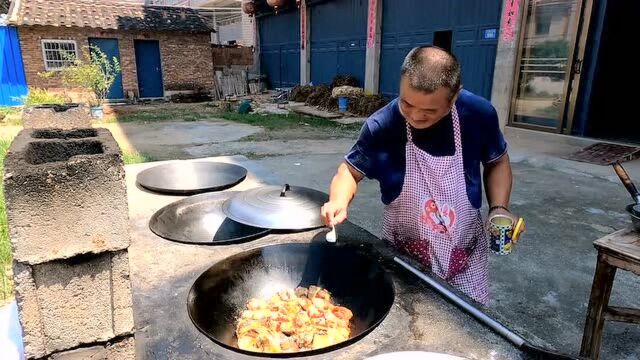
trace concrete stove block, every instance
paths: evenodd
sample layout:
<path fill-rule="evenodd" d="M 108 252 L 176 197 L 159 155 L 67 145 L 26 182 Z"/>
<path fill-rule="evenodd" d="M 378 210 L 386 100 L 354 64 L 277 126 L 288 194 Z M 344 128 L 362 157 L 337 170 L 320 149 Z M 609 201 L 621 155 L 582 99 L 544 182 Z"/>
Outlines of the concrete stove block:
<path fill-rule="evenodd" d="M 28 358 L 38 358 L 56 352 L 74 348 L 81 345 L 107 341 L 121 335 L 130 335 L 133 331 L 133 315 L 127 250 L 111 253 L 82 255 L 69 259 L 49 262 L 32 266 L 14 262 L 14 275 L 16 293 L 25 346 L 25 353 Z"/>
<path fill-rule="evenodd" d="M 23 125 L 25 129 L 36 128 L 58 128 L 62 129 L 87 128 L 91 126 L 91 117 L 89 107 L 83 104 L 70 104 L 66 105 L 46 105 L 29 107 L 23 111 Z"/>
<path fill-rule="evenodd" d="M 4 184 L 10 235 L 14 259 L 19 262 L 33 265 L 53 260 L 70 258 L 76 255 L 126 249 L 130 242 L 128 231 L 128 213 L 124 167 L 119 147 L 110 132 L 105 129 L 89 129 L 72 130 L 52 129 L 25 129 L 13 141 L 5 160 Z"/>

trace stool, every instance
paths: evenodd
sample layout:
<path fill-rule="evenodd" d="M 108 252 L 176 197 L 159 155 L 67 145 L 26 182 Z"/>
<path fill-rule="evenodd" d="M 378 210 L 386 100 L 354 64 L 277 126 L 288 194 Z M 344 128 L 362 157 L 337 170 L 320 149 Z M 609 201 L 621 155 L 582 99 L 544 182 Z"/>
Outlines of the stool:
<path fill-rule="evenodd" d="M 598 257 L 587 314 L 580 355 L 592 359 L 598 359 L 602 340 L 604 320 L 640 324 L 640 309 L 633 309 L 608 306 L 610 296 L 616 271 L 618 269 L 630 271 L 640 276 L 640 233 L 630 229 L 623 229 L 595 241 L 594 246 L 598 252 Z"/>

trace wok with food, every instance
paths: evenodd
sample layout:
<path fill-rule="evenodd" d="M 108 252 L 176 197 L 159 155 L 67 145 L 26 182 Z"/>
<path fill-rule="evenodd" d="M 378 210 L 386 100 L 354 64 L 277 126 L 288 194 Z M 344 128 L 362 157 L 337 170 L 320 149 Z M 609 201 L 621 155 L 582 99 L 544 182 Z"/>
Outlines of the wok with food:
<path fill-rule="evenodd" d="M 333 305 L 330 293 L 326 290 L 313 285 L 308 288 L 300 287 L 296 289 L 280 291 L 267 300 L 254 298 L 249 301 L 238 322 L 236 333 L 239 348 L 244 350 L 260 352 L 276 353 L 318 349 L 333 345 L 347 340 L 350 336 L 350 321 L 353 315 L 349 308 Z"/>
<path fill-rule="evenodd" d="M 329 244 L 323 240 L 309 244 L 292 243 L 266 246 L 246 251 L 229 257 L 213 265 L 198 277 L 190 290 L 187 302 L 189 316 L 198 329 L 217 344 L 231 350 L 249 355 L 275 358 L 307 356 L 334 350 L 355 342 L 367 334 L 383 321 L 394 301 L 394 292 L 392 280 L 383 267 L 378 253 L 362 246 L 343 244 Z"/>

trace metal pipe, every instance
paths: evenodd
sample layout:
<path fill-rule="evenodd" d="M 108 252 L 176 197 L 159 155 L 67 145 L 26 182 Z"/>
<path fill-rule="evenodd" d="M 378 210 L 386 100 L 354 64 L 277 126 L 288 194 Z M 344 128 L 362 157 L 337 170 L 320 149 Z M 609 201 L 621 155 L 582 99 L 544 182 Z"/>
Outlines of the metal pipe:
<path fill-rule="evenodd" d="M 471 305 L 441 284 L 426 275 L 401 259 L 397 257 L 394 257 L 394 261 L 413 273 L 451 301 L 491 328 L 499 334 L 520 348 L 526 341 L 521 337 L 510 330 L 475 307 Z"/>
<path fill-rule="evenodd" d="M 546 349 L 535 345 L 526 340 L 486 314 L 464 300 L 456 294 L 438 282 L 412 266 L 398 257 L 394 257 L 394 261 L 413 273 L 432 287 L 439 293 L 467 312 L 515 345 L 520 349 L 528 353 L 537 355 L 544 359 L 573 360 L 582 359 L 582 358 Z"/>

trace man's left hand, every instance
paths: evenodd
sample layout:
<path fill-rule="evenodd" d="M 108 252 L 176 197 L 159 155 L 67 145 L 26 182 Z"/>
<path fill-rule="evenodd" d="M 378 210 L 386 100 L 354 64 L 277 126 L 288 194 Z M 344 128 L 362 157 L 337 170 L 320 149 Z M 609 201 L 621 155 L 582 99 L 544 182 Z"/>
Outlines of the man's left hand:
<path fill-rule="evenodd" d="M 504 208 L 500 207 L 495 207 L 497 208 L 493 208 L 490 212 L 489 211 L 488 218 L 490 222 L 490 219 L 496 216 L 505 216 L 510 218 L 513 222 L 514 230 L 519 218 L 520 217 L 516 216 L 508 210 Z M 525 224 L 523 223 L 519 231 L 519 234 L 522 234 L 525 230 Z M 514 243 L 517 243 L 518 239 L 517 237 L 516 239 L 512 239 Z"/>

